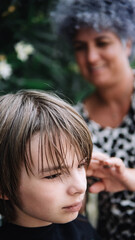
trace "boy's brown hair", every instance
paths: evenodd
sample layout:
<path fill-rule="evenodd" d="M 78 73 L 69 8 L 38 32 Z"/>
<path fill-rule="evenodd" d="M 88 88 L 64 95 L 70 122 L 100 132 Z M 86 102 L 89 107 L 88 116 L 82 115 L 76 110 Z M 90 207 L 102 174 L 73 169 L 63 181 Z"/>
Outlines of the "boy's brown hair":
<path fill-rule="evenodd" d="M 32 166 L 33 162 L 31 156 L 31 137 L 38 132 L 40 133 L 40 138 L 39 142 L 40 152 L 45 154 L 48 165 L 48 167 L 50 160 L 55 166 L 56 162 L 61 169 L 61 163 L 66 166 L 65 157 L 63 149 L 63 144 L 61 141 L 61 136 L 65 138 L 72 148 L 73 146 L 78 157 L 78 161 L 81 161 L 80 156 L 87 159 L 87 165 L 89 165 L 92 149 L 92 144 L 90 134 L 86 124 L 80 115 L 67 103 L 55 95 L 41 91 L 27 90 L 22 90 L 14 94 L 8 94 L 0 97 L 0 197 L 1 195 L 0 204 L 0 212 L 5 218 L 8 221 L 15 219 L 15 211 L 14 206 L 19 204 L 19 200 L 18 191 L 22 165 L 24 164 L 28 175 L 32 170 Z M 42 167 L 43 165 L 43 156 L 40 159 Z"/>

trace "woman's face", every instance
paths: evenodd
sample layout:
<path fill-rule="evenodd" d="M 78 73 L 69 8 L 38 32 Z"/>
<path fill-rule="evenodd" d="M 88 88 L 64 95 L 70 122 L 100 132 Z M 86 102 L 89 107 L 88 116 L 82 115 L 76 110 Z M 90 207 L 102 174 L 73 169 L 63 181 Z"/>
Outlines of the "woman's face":
<path fill-rule="evenodd" d="M 124 44 L 122 44 L 121 40 L 113 33 L 109 31 L 96 32 L 96 31 L 89 28 L 83 28 L 78 31 L 73 41 L 75 52 L 75 56 L 80 69 L 81 74 L 83 75 L 85 79 L 93 84 L 97 87 L 104 87 L 111 86 L 117 82 L 122 80 L 125 75 L 125 71 L 129 71 L 129 63 L 128 58 L 131 52 L 131 41 L 128 41 Z"/>

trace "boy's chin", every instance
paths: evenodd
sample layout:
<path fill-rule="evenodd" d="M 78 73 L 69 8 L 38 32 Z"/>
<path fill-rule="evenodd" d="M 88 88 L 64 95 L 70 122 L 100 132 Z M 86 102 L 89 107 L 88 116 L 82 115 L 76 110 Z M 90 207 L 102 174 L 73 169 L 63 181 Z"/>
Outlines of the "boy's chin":
<path fill-rule="evenodd" d="M 79 213 L 79 212 L 74 213 L 76 212 L 69 214 L 69 215 L 62 218 L 60 223 L 62 224 L 70 222 L 76 219 Z"/>

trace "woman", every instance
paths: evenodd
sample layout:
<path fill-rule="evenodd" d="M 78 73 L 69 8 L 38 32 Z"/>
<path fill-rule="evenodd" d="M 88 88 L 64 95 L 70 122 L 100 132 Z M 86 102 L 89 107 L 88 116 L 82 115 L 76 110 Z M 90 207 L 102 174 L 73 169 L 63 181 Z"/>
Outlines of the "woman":
<path fill-rule="evenodd" d="M 130 65 L 129 59 L 133 59 L 134 55 L 135 33 L 135 0 L 76 0 L 59 0 L 55 10 L 52 15 L 60 35 L 68 38 L 73 45 L 76 59 L 81 73 L 86 80 L 95 86 L 95 90 L 92 95 L 88 96 L 82 103 L 78 103 L 76 107 L 79 113 L 83 116 L 89 127 L 93 135 L 94 151 L 102 152 L 107 154 L 111 157 L 121 158 L 127 167 L 131 168 L 135 168 L 135 88 L 134 73 Z M 135 239 L 135 192 L 123 191 L 122 192 L 114 193 L 103 192 L 99 193 L 99 209 L 98 230 L 103 240 L 130 239 Z"/>

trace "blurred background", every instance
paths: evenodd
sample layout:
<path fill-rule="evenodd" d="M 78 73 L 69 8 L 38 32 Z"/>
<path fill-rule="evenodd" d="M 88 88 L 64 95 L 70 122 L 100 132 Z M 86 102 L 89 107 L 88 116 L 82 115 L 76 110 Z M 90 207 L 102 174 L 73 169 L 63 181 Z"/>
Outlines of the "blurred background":
<path fill-rule="evenodd" d="M 75 103 L 84 97 L 93 89 L 87 85 L 87 83 L 83 82 L 76 64 L 68 46 L 57 40 L 57 36 L 53 33 L 49 18 L 50 10 L 53 6 L 55 0 L 4 0 L 0 7 L 0 27 L 1 31 L 0 36 L 0 94 L 4 94 L 8 92 L 15 91 L 23 88 L 28 89 L 39 89 L 53 91 L 71 103 Z"/>

